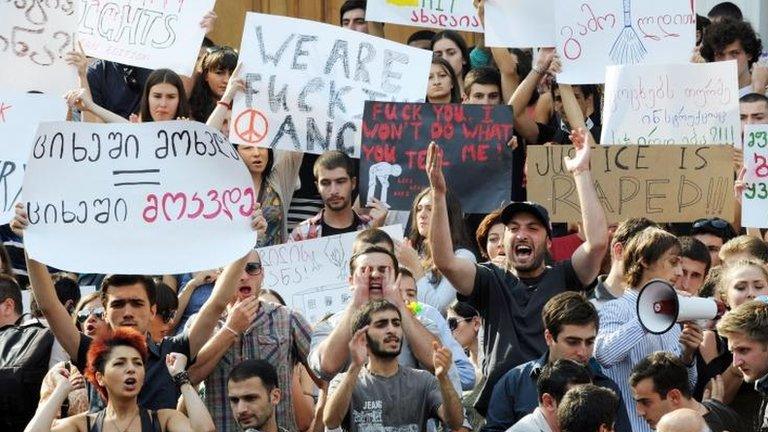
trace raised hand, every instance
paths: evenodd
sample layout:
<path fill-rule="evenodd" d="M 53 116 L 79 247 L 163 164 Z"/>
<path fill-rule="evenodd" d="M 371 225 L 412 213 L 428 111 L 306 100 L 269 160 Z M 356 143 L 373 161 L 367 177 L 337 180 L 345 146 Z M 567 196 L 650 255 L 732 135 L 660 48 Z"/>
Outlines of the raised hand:
<path fill-rule="evenodd" d="M 372 219 L 372 225 L 375 227 L 379 227 L 384 225 L 386 218 L 388 214 L 388 205 L 375 198 L 373 196 L 367 206 L 371 208 L 369 214 Z"/>
<path fill-rule="evenodd" d="M 746 168 L 742 167 L 739 172 L 737 179 L 734 183 L 734 194 L 735 198 L 740 205 L 742 203 L 742 199 L 743 193 L 747 186 L 744 180 L 746 173 Z"/>
<path fill-rule="evenodd" d="M 87 90 L 83 88 L 71 90 L 64 95 L 64 97 L 69 107 L 83 111 L 89 111 L 93 104 L 92 98 Z"/>
<path fill-rule="evenodd" d="M 206 35 L 212 32 L 214 28 L 216 21 L 218 17 L 216 13 L 212 10 L 205 13 L 200 22 L 200 27 L 205 30 Z"/>
<path fill-rule="evenodd" d="M 14 217 L 10 223 L 10 227 L 15 234 L 20 237 L 23 237 L 24 231 L 28 226 L 29 224 L 28 216 L 25 207 L 25 203 L 20 202 L 16 204 L 14 209 L 15 213 Z"/>
<path fill-rule="evenodd" d="M 352 279 L 353 300 L 352 305 L 356 308 L 361 307 L 369 301 L 369 288 L 371 272 L 371 267 L 358 267 L 353 274 Z"/>
<path fill-rule="evenodd" d="M 252 324 L 257 314 L 259 306 L 259 299 L 255 296 L 249 296 L 243 299 L 239 299 L 232 305 L 227 308 L 227 316 L 225 326 L 239 334 L 243 334 Z"/>
<path fill-rule="evenodd" d="M 359 367 L 365 366 L 368 356 L 367 334 L 368 326 L 365 327 L 355 332 L 349 344 L 349 348 L 352 365 Z"/>
<path fill-rule="evenodd" d="M 452 365 L 452 354 L 449 349 L 440 345 L 437 341 L 433 341 L 433 360 L 435 375 L 438 379 L 446 377 L 450 368 Z"/>
<path fill-rule="evenodd" d="M 724 382 L 722 376 L 718 374 L 710 380 L 709 385 L 705 389 L 702 400 L 711 399 L 718 401 L 722 403 L 725 391 L 724 386 Z"/>
<path fill-rule="evenodd" d="M 400 288 L 400 283 L 401 279 L 396 270 L 390 267 L 387 267 L 384 272 L 382 283 L 383 298 L 399 308 L 405 307 L 405 301 L 403 297 L 403 294 Z"/>
<path fill-rule="evenodd" d="M 570 137 L 575 150 L 574 158 L 565 155 L 564 160 L 566 168 L 570 172 L 575 175 L 585 171 L 589 171 L 590 167 L 591 152 L 591 148 L 588 142 L 588 138 L 587 131 L 581 127 L 571 132 Z"/>
<path fill-rule="evenodd" d="M 413 248 L 409 239 L 407 238 L 401 241 L 395 241 L 395 255 L 400 265 L 405 267 L 413 273 L 415 278 L 417 273 L 419 273 L 422 267 L 420 258 L 417 251 Z"/>
<path fill-rule="evenodd" d="M 166 366 L 171 376 L 174 376 L 186 370 L 186 367 L 188 359 L 186 355 L 177 352 L 173 352 L 166 355 Z"/>
<path fill-rule="evenodd" d="M 429 144 L 428 149 L 426 163 L 426 172 L 433 192 L 441 194 L 445 194 L 447 191 L 447 185 L 442 171 L 443 157 L 441 150 L 436 143 L 433 141 Z"/>
<path fill-rule="evenodd" d="M 266 233 L 267 228 L 268 224 L 265 218 L 261 209 L 261 204 L 256 203 L 251 217 L 251 228 L 255 231 L 262 235 Z"/>

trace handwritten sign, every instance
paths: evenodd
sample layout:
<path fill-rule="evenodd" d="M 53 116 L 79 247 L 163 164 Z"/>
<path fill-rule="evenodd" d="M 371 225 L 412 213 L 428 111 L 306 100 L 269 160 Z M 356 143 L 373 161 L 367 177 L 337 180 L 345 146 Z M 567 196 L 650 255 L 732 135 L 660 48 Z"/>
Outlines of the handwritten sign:
<path fill-rule="evenodd" d="M 0 224 L 5 224 L 10 222 L 14 215 L 14 206 L 19 199 L 23 181 L 25 168 L 34 140 L 38 124 L 43 121 L 62 121 L 66 119 L 67 109 L 65 101 L 59 96 L 10 92 L 1 92 L 0 97 Z"/>
<path fill-rule="evenodd" d="M 465 0 L 369 0 L 367 4 L 366 19 L 370 21 L 391 23 L 405 25 L 474 32 L 483 32 L 482 26 L 472 2 Z"/>
<path fill-rule="evenodd" d="M 487 46 L 494 47 L 550 47 L 555 46 L 555 0 L 485 0 L 485 42 Z"/>
<path fill-rule="evenodd" d="M 215 0 L 144 0 L 140 2 L 133 0 L 113 0 L 108 2 L 90 1 L 80 1 L 80 23 L 78 36 L 87 54 L 91 56 L 124 64 L 152 69 L 169 68 L 183 75 L 191 76 L 205 32 L 199 24 L 205 13 L 213 8 Z"/>
<path fill-rule="evenodd" d="M 0 4 L 0 65 L 0 86 L 5 90 L 33 91 L 48 92 L 59 95 L 78 86 L 77 72 L 75 68 L 65 63 L 62 57 L 68 52 L 74 49 L 74 41 L 77 28 L 77 18 L 74 1 L 5 1 Z"/>
<path fill-rule="evenodd" d="M 369 202 L 373 196 L 386 203 L 394 210 L 410 210 L 414 197 L 429 184 L 425 171 L 427 144 L 435 140 L 444 151 L 444 171 L 449 186 L 461 202 L 463 211 L 470 213 L 488 213 L 511 198 L 512 151 L 506 145 L 513 135 L 512 112 L 509 106 L 446 104 L 428 104 L 367 102 L 363 124 L 363 137 L 359 184 L 361 202 Z"/>
<path fill-rule="evenodd" d="M 624 64 L 653 64 L 685 62 L 691 57 L 695 42 L 696 14 L 691 0 L 558 0 L 555 16 L 556 30 L 556 47 L 562 61 L 562 71 L 557 78 L 559 82 L 572 84 L 601 83 L 605 77 L 604 68 L 609 65 Z"/>
<path fill-rule="evenodd" d="M 602 133 L 600 144 L 690 144 L 711 145 L 724 144 L 741 146 L 739 106 L 739 94 L 736 61 L 699 64 L 609 66 L 606 73 L 605 102 Z"/>
<path fill-rule="evenodd" d="M 743 154 L 746 171 L 744 178 L 745 187 L 742 197 L 742 225 L 747 227 L 762 228 L 768 227 L 768 125 L 752 125 L 745 126 Z"/>
<path fill-rule="evenodd" d="M 351 294 L 348 281 L 349 269 L 349 260 L 352 254 L 352 248 L 357 233 L 348 233 L 298 242 L 282 244 L 258 249 L 264 269 L 264 278 L 263 287 L 277 291 L 284 299 L 289 307 L 300 312 L 310 322 L 317 322 L 327 314 L 338 312 L 344 308 Z M 401 225 L 382 227 L 396 241 L 403 240 L 403 229 Z"/>
<path fill-rule="evenodd" d="M 319 154 L 330 149 L 337 149 L 359 158 L 359 133 L 365 100 L 424 101 L 432 53 L 368 35 L 313 21 L 252 13 L 247 13 L 241 49 L 247 90 L 235 97 L 229 139 L 236 143 Z"/>
<path fill-rule="evenodd" d="M 237 152 L 220 133 L 201 124 L 187 120 L 137 124 L 42 123 L 38 129 L 24 179 L 24 193 L 30 225 L 25 234 L 25 246 L 31 257 L 57 268 L 84 273 L 177 274 L 223 266 L 244 255 L 256 242 L 255 234 L 249 226 L 255 200 L 251 178 Z"/>
<path fill-rule="evenodd" d="M 719 217 L 729 220 L 733 218 L 733 175 L 732 148 L 725 146 L 633 146 L 598 146 L 592 149 L 591 171 L 599 200 L 610 222 L 619 222 L 631 217 L 647 217 L 659 222 L 685 222 L 705 217 Z M 577 222 L 581 220 L 578 197 L 572 175 L 564 167 L 563 156 L 573 156 L 573 148 L 569 146 L 528 146 L 527 151 L 527 190 L 529 199 L 543 204 L 549 210 L 552 222 Z"/>

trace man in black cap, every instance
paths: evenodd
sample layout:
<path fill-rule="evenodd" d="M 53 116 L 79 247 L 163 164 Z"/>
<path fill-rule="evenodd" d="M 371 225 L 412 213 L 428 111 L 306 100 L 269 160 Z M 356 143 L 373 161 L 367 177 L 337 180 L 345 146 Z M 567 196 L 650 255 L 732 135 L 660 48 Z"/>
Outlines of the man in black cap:
<path fill-rule="evenodd" d="M 608 227 L 606 217 L 599 201 L 590 172 L 590 148 L 586 143 L 586 132 L 580 130 L 572 135 L 575 151 L 574 157 L 565 159 L 566 168 L 573 176 L 578 195 L 586 241 L 574 252 L 571 259 L 547 266 L 545 261 L 551 241 L 551 227 L 547 210 L 539 204 L 528 202 L 513 202 L 502 211 L 501 220 L 506 226 L 504 249 L 508 262 L 507 269 L 487 263 L 478 265 L 456 257 L 453 252 L 445 198 L 446 186 L 442 171 L 442 156 L 434 143 L 429 146 L 427 170 L 432 190 L 432 208 L 429 242 L 435 264 L 457 290 L 459 300 L 468 302 L 480 312 L 484 320 L 484 355 L 483 373 L 488 378 L 475 406 L 482 415 L 486 415 L 487 405 L 494 385 L 505 372 L 518 365 L 540 357 L 547 350 L 541 318 L 543 305 L 556 294 L 570 290 L 582 290 L 597 277 L 608 243 Z"/>

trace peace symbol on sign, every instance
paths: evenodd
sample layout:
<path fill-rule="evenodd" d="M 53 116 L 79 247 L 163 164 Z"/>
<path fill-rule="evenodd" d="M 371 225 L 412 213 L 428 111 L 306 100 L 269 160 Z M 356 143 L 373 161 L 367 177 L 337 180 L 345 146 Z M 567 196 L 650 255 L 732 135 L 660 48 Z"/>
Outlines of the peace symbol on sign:
<path fill-rule="evenodd" d="M 234 123 L 234 129 L 236 134 L 243 142 L 253 144 L 261 142 L 266 137 L 269 127 L 267 118 L 260 111 L 253 109 L 247 109 L 238 115 Z"/>

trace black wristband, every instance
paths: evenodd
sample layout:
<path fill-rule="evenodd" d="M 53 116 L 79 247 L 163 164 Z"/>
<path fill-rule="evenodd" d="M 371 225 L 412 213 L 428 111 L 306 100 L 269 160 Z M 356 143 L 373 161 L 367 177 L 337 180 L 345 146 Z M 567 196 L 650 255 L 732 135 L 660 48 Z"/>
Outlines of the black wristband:
<path fill-rule="evenodd" d="M 180 387 L 185 384 L 189 384 L 190 383 L 189 374 L 186 370 L 181 372 L 180 372 L 173 376 L 172 377 L 174 384 L 178 387 Z"/>

